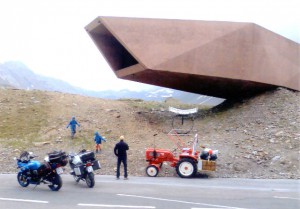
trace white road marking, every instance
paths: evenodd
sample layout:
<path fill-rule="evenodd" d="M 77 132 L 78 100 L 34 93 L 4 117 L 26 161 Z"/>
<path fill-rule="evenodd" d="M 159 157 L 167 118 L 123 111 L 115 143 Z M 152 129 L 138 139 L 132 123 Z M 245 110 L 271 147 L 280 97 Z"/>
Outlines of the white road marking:
<path fill-rule="evenodd" d="M 202 189 L 200 188 L 207 189 L 213 189 L 240 190 L 247 190 L 261 192 L 270 191 L 275 192 L 273 191 L 282 192 L 289 192 L 294 191 L 290 189 L 274 188 L 267 188 L 249 187 L 244 187 L 238 186 L 240 187 L 224 186 L 203 186 L 196 184 L 192 185 L 180 184 L 179 184 L 175 186 L 178 187 L 188 187 L 197 188 Z M 142 181 L 140 182 L 130 182 L 130 184 L 134 184 L 139 185 L 141 184 L 146 185 L 144 184 L 153 185 L 163 185 L 170 186 L 170 184 L 169 183 L 157 182 L 148 182 Z M 116 183 L 116 181 L 114 180 L 109 180 L 105 181 L 101 180 L 99 180 L 95 182 L 104 183 L 102 182 L 109 183 Z M 129 184 L 129 182 L 125 182 L 121 181 L 123 182 L 117 182 L 118 184 L 122 183 L 123 184 Z"/>
<path fill-rule="evenodd" d="M 152 197 L 143 196 L 133 195 L 122 194 L 118 194 L 116 195 L 123 196 L 132 197 L 148 199 L 164 201 L 174 202 L 186 204 L 191 204 L 207 206 L 212 207 L 224 208 L 233 209 L 246 209 L 244 208 L 233 207 L 218 205 L 208 204 L 204 203 L 200 203 L 194 202 L 184 201 L 169 199 L 160 198 Z"/>
<path fill-rule="evenodd" d="M 7 198 L 0 198 L 0 200 L 6 201 L 10 201 L 25 202 L 40 203 L 45 203 L 43 204 L 48 203 L 50 202 L 46 201 L 34 200 L 25 199 L 21 199 Z"/>
<path fill-rule="evenodd" d="M 211 97 L 209 97 L 209 98 L 205 100 L 198 104 L 200 105 L 207 102 L 211 99 L 213 98 Z"/>
<path fill-rule="evenodd" d="M 273 196 L 273 198 L 282 199 L 287 199 L 300 200 L 300 198 L 284 197 L 277 196 Z"/>
<path fill-rule="evenodd" d="M 96 207 L 100 207 L 113 208 L 132 208 L 147 209 L 154 209 L 157 207 L 153 206 L 138 206 L 122 205 L 112 205 L 96 204 L 85 204 L 79 203 L 78 206 Z"/>

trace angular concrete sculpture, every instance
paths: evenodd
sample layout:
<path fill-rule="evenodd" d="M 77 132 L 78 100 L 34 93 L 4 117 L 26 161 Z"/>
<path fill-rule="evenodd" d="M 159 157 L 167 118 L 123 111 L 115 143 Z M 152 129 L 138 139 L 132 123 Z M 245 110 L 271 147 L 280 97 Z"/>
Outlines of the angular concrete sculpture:
<path fill-rule="evenodd" d="M 252 23 L 208 21 L 156 19 L 113 17 L 98 17 L 85 28 L 88 33 L 111 67 L 118 78 L 124 79 L 201 94 L 224 98 L 232 98 L 248 96 L 280 86 L 300 91 L 300 69 L 299 44 L 292 41 Z"/>

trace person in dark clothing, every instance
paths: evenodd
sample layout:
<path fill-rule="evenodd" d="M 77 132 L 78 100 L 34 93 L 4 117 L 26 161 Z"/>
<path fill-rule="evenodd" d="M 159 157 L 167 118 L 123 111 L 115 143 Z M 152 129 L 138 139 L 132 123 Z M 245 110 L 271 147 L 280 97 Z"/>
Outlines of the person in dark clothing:
<path fill-rule="evenodd" d="M 118 180 L 120 176 L 120 168 L 121 162 L 123 163 L 124 167 L 124 180 L 126 180 L 128 179 L 127 168 L 127 150 L 129 150 L 129 148 L 128 144 L 124 142 L 124 136 L 120 136 L 120 142 L 119 142 L 115 145 L 114 152 L 114 153 L 117 157 L 117 172 L 116 176 Z"/>

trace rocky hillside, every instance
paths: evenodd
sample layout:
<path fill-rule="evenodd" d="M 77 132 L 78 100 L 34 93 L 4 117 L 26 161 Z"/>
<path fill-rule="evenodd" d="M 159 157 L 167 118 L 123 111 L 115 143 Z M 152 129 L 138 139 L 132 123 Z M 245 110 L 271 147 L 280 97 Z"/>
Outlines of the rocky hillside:
<path fill-rule="evenodd" d="M 102 165 L 102 169 L 96 172 L 100 174 L 115 174 L 116 159 L 113 153 L 113 148 L 120 135 L 124 135 L 130 147 L 128 160 L 129 168 L 129 175 L 144 176 L 147 163 L 145 159 L 145 148 L 155 146 L 159 148 L 166 148 L 178 153 L 175 146 L 167 134 L 171 129 L 173 113 L 168 112 L 168 105 L 180 108 L 189 108 L 193 107 L 170 100 L 166 102 L 147 102 L 140 100 L 108 100 L 61 93 L 38 91 L 29 91 L 1 88 L 0 93 L 0 166 L 1 172 L 16 172 L 16 167 L 12 157 L 19 155 L 22 150 L 32 151 L 39 156 L 38 160 L 42 160 L 46 153 L 55 150 L 64 150 L 68 152 L 78 151 L 82 148 L 94 150 L 93 134 L 96 130 L 106 137 L 107 141 L 102 152 L 98 157 Z M 219 150 L 219 157 L 217 161 L 217 171 L 212 173 L 204 173 L 207 177 L 222 178 L 232 177 L 251 178 L 300 178 L 299 168 L 300 112 L 299 108 L 300 100 L 300 93 L 280 88 L 275 91 L 266 93 L 244 101 L 221 106 L 211 110 L 203 109 L 199 111 L 194 124 L 194 132 L 199 134 L 200 143 Z M 74 140 L 69 139 L 70 131 L 65 128 L 72 116 L 75 116 L 81 127 Z M 176 176 L 175 169 L 165 163 L 159 176 Z M 192 141 L 193 135 L 180 137 L 187 145 Z M 152 134 L 158 134 L 155 138 Z"/>

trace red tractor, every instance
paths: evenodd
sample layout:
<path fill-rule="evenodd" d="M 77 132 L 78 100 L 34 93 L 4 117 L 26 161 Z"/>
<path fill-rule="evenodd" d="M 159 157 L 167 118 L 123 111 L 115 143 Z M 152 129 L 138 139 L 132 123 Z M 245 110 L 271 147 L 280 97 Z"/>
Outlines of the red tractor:
<path fill-rule="evenodd" d="M 182 147 L 184 144 L 180 139 L 177 134 L 178 140 L 177 146 L 182 150 L 177 159 L 170 150 L 164 149 L 148 148 L 146 151 L 146 160 L 149 164 L 146 169 L 146 174 L 151 177 L 156 177 L 158 174 L 164 162 L 168 162 L 171 167 L 175 167 L 178 175 L 183 178 L 189 178 L 195 176 L 197 172 L 202 171 L 215 171 L 216 165 L 215 161 L 217 158 L 218 150 L 205 149 L 200 153 L 196 150 L 198 143 L 198 136 L 196 133 L 194 140 L 192 148 L 186 148 Z M 167 135 L 172 136 L 170 133 Z M 173 137 L 170 138 L 174 141 Z"/>

